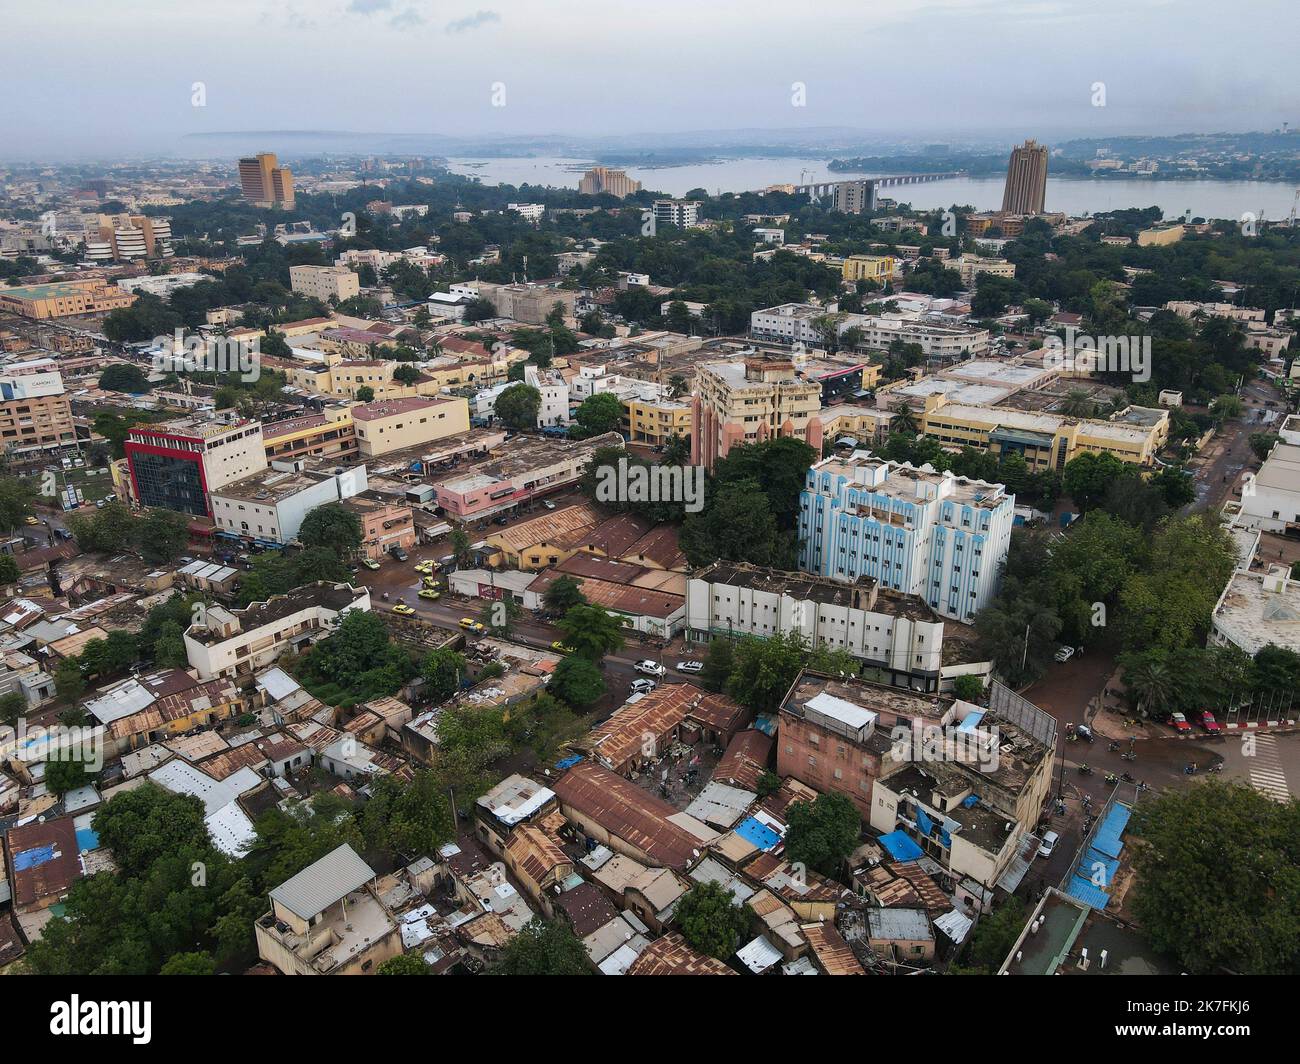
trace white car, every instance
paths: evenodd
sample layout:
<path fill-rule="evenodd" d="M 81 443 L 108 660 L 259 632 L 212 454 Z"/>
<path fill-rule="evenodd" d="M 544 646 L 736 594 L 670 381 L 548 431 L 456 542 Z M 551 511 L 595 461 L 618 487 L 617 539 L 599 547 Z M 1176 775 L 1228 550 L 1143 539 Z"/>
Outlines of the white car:
<path fill-rule="evenodd" d="M 676 671 L 684 673 L 697 673 L 701 672 L 704 666 L 704 662 L 693 660 L 681 661 L 676 664 Z"/>
<path fill-rule="evenodd" d="M 631 693 L 647 693 L 654 690 L 658 684 L 653 680 L 643 678 L 632 681 L 630 688 Z"/>
<path fill-rule="evenodd" d="M 1051 856 L 1059 839 L 1059 834 L 1055 831 L 1048 830 L 1045 834 L 1037 852 L 1037 856 L 1046 858 Z"/>
<path fill-rule="evenodd" d="M 665 674 L 666 670 L 664 666 L 653 660 L 646 659 L 637 662 L 634 667 L 636 671 L 648 676 L 661 677 Z"/>
<path fill-rule="evenodd" d="M 1068 646 L 1061 646 L 1055 655 L 1055 661 L 1059 663 L 1064 663 L 1071 659 L 1075 652 L 1075 648 Z"/>

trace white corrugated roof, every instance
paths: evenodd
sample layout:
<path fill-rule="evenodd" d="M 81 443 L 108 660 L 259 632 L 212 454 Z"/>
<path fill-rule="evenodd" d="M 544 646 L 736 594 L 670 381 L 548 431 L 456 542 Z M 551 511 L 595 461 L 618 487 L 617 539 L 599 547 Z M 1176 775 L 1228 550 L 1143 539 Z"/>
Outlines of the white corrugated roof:
<path fill-rule="evenodd" d="M 303 919 L 310 919 L 375 878 L 376 874 L 349 845 L 345 843 L 270 892 L 271 898 Z"/>
<path fill-rule="evenodd" d="M 842 722 L 858 730 L 878 717 L 874 712 L 822 691 L 806 703 L 807 707 L 825 716 Z"/>

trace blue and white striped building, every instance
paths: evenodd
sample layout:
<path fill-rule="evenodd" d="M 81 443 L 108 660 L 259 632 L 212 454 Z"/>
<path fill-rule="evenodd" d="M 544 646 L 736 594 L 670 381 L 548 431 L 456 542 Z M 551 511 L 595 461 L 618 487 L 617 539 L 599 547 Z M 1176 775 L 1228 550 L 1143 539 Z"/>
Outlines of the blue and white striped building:
<path fill-rule="evenodd" d="M 918 596 L 941 616 L 967 622 L 994 597 L 1009 545 L 1015 497 L 1002 486 L 875 458 L 861 450 L 846 459 L 827 458 L 810 467 L 800 499 L 800 569 L 847 582 L 871 576 L 883 587 Z"/>

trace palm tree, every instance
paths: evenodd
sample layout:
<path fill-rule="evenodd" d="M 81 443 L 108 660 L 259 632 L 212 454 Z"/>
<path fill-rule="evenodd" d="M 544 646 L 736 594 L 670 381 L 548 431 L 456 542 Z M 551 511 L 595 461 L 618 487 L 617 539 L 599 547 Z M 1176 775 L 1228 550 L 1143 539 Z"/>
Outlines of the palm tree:
<path fill-rule="evenodd" d="M 1070 417 L 1089 417 L 1093 412 L 1093 404 L 1087 391 L 1083 389 L 1071 389 L 1064 400 L 1061 409 L 1061 413 Z"/>
<path fill-rule="evenodd" d="M 665 464 L 680 466 L 686 464 L 690 458 L 691 449 L 688 439 L 675 432 L 666 443 L 663 458 Z"/>
<path fill-rule="evenodd" d="M 1175 678 L 1166 665 L 1155 661 L 1146 661 L 1125 674 L 1125 683 L 1130 695 L 1135 698 L 1137 711 L 1144 716 L 1158 716 L 1170 707 L 1176 686 Z"/>
<path fill-rule="evenodd" d="M 905 435 L 916 436 L 918 429 L 918 424 L 915 413 L 906 402 L 898 402 L 890 409 L 893 416 L 890 427 L 890 434 L 896 433 Z"/>

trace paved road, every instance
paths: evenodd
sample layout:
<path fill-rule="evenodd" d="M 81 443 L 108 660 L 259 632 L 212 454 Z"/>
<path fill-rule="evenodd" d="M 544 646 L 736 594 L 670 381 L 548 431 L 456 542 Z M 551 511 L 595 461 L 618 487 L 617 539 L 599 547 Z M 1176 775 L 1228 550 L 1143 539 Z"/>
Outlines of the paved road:
<path fill-rule="evenodd" d="M 1284 802 L 1292 797 L 1300 798 L 1300 732 L 1259 732 L 1249 731 L 1229 734 L 1217 751 L 1223 756 L 1222 778 L 1244 782 L 1267 797 Z"/>
<path fill-rule="evenodd" d="M 1189 508 L 1193 513 L 1218 509 L 1235 496 L 1242 474 L 1257 460 L 1249 444 L 1250 434 L 1267 430 L 1260 420 L 1268 409 L 1285 413 L 1285 403 L 1280 393 L 1270 383 L 1257 380 L 1246 383 L 1240 393 L 1245 405 L 1244 417 L 1226 423 L 1221 431 L 1209 444 L 1194 466 L 1196 498 Z M 1270 409 L 1264 405 L 1271 401 L 1276 405 Z"/>

